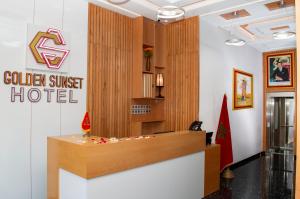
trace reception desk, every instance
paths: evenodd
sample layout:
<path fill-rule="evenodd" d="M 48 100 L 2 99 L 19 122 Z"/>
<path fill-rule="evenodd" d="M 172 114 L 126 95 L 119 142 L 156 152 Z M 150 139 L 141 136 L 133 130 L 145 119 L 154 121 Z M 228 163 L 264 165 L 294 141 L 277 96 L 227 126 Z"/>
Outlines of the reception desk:
<path fill-rule="evenodd" d="M 187 198 L 192 199 L 198 199 L 204 196 L 205 134 L 186 131 L 180 131 L 180 132 L 120 139 L 108 139 L 96 137 L 89 137 L 84 138 L 80 135 L 53 137 L 48 137 L 48 199 L 97 199 L 101 198 L 106 199 L 154 199 L 164 199 L 168 198 L 177 199 Z"/>

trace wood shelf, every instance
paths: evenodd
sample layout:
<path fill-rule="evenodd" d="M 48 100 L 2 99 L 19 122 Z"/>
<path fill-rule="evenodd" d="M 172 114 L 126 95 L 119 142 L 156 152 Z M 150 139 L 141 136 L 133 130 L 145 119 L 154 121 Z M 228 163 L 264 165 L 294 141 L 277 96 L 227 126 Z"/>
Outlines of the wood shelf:
<path fill-rule="evenodd" d="M 163 114 L 162 116 L 155 113 L 157 112 L 156 110 L 154 113 L 142 114 L 138 114 L 140 115 L 136 114 L 136 115 L 132 114 L 132 121 L 134 122 L 149 123 L 158 122 L 162 122 L 164 121 Z"/>
<path fill-rule="evenodd" d="M 165 120 L 164 115 L 164 98 L 151 98 L 145 97 L 147 98 L 141 97 L 143 98 L 132 98 L 132 103 L 131 103 L 134 107 L 134 105 L 139 106 L 139 105 L 143 106 L 144 105 L 148 105 L 150 108 L 150 112 L 147 112 L 139 114 L 131 114 L 131 120 L 134 122 L 148 123 L 155 122 L 162 122 Z"/>
<path fill-rule="evenodd" d="M 150 48 L 152 48 L 153 50 L 154 46 L 153 45 L 143 44 L 143 49 Z"/>
<path fill-rule="evenodd" d="M 166 98 L 160 98 L 156 97 L 154 98 L 146 97 L 142 97 L 140 98 L 131 98 L 134 100 L 163 100 Z"/>
<path fill-rule="evenodd" d="M 148 71 L 142 71 L 142 73 L 147 74 L 154 74 L 154 72 Z"/>
<path fill-rule="evenodd" d="M 146 121 L 142 121 L 142 123 L 147 123 L 152 122 L 150 123 L 155 122 L 164 122 L 166 120 L 163 119 L 161 120 L 152 120 Z"/>
<path fill-rule="evenodd" d="M 160 118 L 154 119 L 156 118 L 151 118 L 147 119 L 147 116 L 144 115 L 144 118 L 143 115 L 137 116 L 138 115 L 133 115 L 133 120 L 134 122 L 149 123 L 149 124 L 152 123 L 160 123 L 165 121 L 164 119 Z"/>

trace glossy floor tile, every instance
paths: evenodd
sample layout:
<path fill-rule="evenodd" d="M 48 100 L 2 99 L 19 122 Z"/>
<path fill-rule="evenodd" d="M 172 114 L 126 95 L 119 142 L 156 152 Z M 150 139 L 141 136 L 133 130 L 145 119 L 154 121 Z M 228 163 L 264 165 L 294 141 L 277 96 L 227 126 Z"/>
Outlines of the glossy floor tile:
<path fill-rule="evenodd" d="M 230 180 L 221 179 L 221 187 L 220 191 L 210 195 L 204 199 L 293 199 L 294 176 L 294 172 L 286 171 L 280 167 L 283 163 L 281 159 L 274 159 L 273 158 L 271 162 L 269 156 L 263 156 L 233 170 L 235 177 L 234 179 Z M 288 164 L 290 162 L 285 160 Z"/>

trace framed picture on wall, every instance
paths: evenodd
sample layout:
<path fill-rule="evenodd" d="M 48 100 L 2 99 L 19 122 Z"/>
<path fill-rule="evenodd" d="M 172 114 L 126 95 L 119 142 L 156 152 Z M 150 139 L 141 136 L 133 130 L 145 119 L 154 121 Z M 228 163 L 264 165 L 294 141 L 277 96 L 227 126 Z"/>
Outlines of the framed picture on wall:
<path fill-rule="evenodd" d="M 264 60 L 266 72 L 266 78 L 267 88 L 290 88 L 294 87 L 294 79 L 295 57 L 295 51 L 293 50 L 288 50 L 284 51 L 280 51 L 274 52 L 264 53 Z"/>
<path fill-rule="evenodd" d="M 233 74 L 233 108 L 234 110 L 248 108 L 253 108 L 253 75 L 249 73 L 240 70 L 234 69 Z"/>

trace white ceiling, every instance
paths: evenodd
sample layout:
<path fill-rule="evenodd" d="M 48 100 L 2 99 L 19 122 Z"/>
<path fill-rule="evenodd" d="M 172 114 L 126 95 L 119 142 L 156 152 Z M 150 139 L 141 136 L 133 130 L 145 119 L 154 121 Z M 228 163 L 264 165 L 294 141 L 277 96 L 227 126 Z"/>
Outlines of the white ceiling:
<path fill-rule="evenodd" d="M 175 5 L 180 7 L 184 7 L 192 4 L 199 3 L 203 1 L 206 1 L 204 0 L 147 0 L 150 2 L 158 6 Z"/>
<path fill-rule="evenodd" d="M 226 20 L 219 15 L 225 13 L 237 10 L 238 9 L 230 9 L 223 12 L 219 12 L 207 15 L 200 18 L 212 24 L 225 30 L 234 35 L 247 41 L 247 45 L 251 46 L 262 52 L 292 48 L 296 48 L 296 39 L 282 40 L 274 40 L 272 36 L 273 33 L 281 30 L 272 30 L 272 28 L 276 28 L 288 26 L 285 30 L 296 32 L 295 13 L 295 7 L 287 7 L 272 11 L 269 11 L 264 4 L 276 1 L 278 0 L 267 0 L 239 7 L 239 9 L 243 9 L 247 10 L 250 14 L 250 16 L 235 19 L 231 20 Z M 244 30 L 242 27 L 243 25 L 248 25 Z"/>
<path fill-rule="evenodd" d="M 159 7 L 167 5 L 174 5 L 182 7 L 186 12 L 186 17 L 199 15 L 201 19 L 215 26 L 225 30 L 236 36 L 241 38 L 247 41 L 247 44 L 263 52 L 265 51 L 276 50 L 287 48 L 295 48 L 296 44 L 295 39 L 289 40 L 274 40 L 272 37 L 272 33 L 271 28 L 283 26 L 289 26 L 290 31 L 295 31 L 295 12 L 294 7 L 283 8 L 275 11 L 270 11 L 263 5 L 278 0 L 131 0 L 127 3 L 117 6 L 109 3 L 105 0 L 89 0 L 101 6 L 131 17 L 144 16 L 156 20 L 156 12 Z M 250 16 L 231 20 L 225 20 L 219 15 L 241 9 L 246 9 L 250 14 Z M 246 31 L 240 27 L 245 24 L 248 24 Z M 252 34 L 248 34 L 250 30 Z"/>

